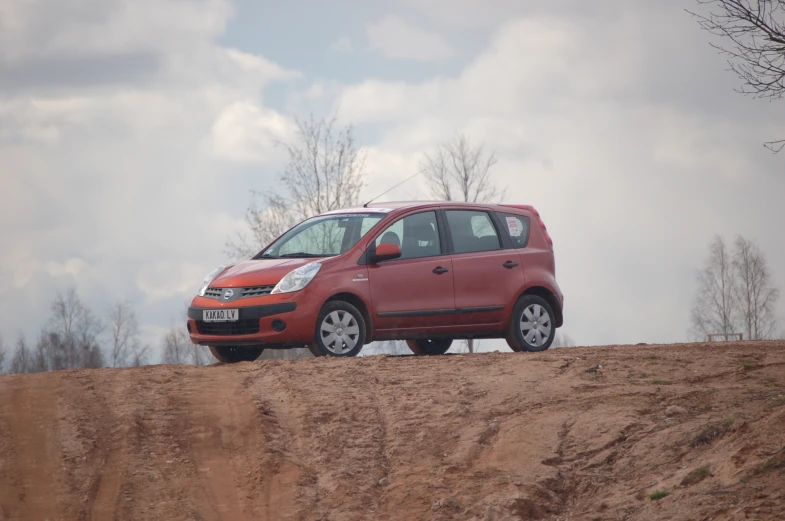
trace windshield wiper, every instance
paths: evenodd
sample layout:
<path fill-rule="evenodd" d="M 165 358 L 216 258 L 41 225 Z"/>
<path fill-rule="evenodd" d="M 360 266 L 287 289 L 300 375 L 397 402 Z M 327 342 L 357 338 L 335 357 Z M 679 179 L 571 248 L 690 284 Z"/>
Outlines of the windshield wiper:
<path fill-rule="evenodd" d="M 265 254 L 254 256 L 256 257 L 253 257 L 254 260 L 263 259 L 272 259 L 279 258 L 278 256 L 270 254 L 271 253 L 265 253 Z"/>
<path fill-rule="evenodd" d="M 317 258 L 324 257 L 327 255 L 301 252 L 296 252 L 292 253 L 289 253 L 278 256 L 281 258 Z"/>

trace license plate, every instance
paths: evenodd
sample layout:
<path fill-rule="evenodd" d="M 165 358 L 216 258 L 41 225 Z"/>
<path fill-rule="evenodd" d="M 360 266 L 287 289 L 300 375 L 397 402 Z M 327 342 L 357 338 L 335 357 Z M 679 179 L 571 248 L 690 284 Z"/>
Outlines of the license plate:
<path fill-rule="evenodd" d="M 211 310 L 203 310 L 203 322 L 234 322 L 238 320 L 239 313 L 239 309 L 215 309 Z"/>

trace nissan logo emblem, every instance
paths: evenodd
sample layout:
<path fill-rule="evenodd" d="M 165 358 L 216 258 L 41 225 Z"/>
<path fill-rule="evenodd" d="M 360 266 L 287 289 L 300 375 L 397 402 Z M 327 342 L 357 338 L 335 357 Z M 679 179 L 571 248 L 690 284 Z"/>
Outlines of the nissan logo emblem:
<path fill-rule="evenodd" d="M 225 300 L 229 300 L 233 295 L 234 294 L 232 289 L 228 289 L 224 292 L 223 297 Z"/>

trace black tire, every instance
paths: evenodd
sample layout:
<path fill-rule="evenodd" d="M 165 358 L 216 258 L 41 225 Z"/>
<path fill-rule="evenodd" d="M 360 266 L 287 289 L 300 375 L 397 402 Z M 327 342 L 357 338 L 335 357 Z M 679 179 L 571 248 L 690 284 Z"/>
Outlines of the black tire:
<path fill-rule="evenodd" d="M 555 337 L 555 315 L 549 303 L 541 297 L 536 295 L 525 295 L 518 300 L 514 308 L 506 340 L 512 350 L 518 352 L 539 352 L 547 350 L 551 345 Z M 529 332 L 524 337 L 524 330 Z M 543 333 L 547 332 L 547 336 Z"/>
<path fill-rule="evenodd" d="M 406 340 L 407 345 L 414 354 L 420 356 L 425 356 L 442 355 L 446 353 L 452 345 L 453 341 L 452 339 L 419 339 L 415 340 Z"/>
<path fill-rule="evenodd" d="M 344 301 L 330 301 L 323 306 L 317 318 L 313 341 L 308 347 L 315 357 L 325 356 L 346 357 L 357 356 L 365 343 L 366 327 L 362 313 L 353 305 Z"/>
<path fill-rule="evenodd" d="M 255 361 L 262 353 L 264 349 L 263 347 L 256 347 L 254 346 L 246 347 L 209 346 L 210 351 L 216 359 L 223 363 L 229 364 L 247 361 Z"/>

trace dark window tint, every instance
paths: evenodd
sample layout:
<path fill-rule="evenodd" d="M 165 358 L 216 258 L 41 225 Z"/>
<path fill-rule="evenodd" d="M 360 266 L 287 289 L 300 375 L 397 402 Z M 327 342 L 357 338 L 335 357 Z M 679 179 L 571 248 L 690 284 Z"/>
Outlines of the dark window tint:
<path fill-rule="evenodd" d="M 447 220 L 451 235 L 455 253 L 464 253 L 496 250 L 501 248 L 498 234 L 489 215 L 485 212 L 459 210 L 461 211 L 451 210 L 446 212 Z"/>
<path fill-rule="evenodd" d="M 502 223 L 503 228 L 505 229 L 515 247 L 520 248 L 526 246 L 528 240 L 530 228 L 530 222 L 528 217 L 514 214 L 502 213 L 497 213 Z"/>
<path fill-rule="evenodd" d="M 433 256 L 441 254 L 441 248 L 436 217 L 436 213 L 431 211 L 414 214 L 398 220 L 381 233 L 375 242 L 377 246 L 382 243 L 392 243 L 401 246 L 401 258 L 415 258 Z"/>

